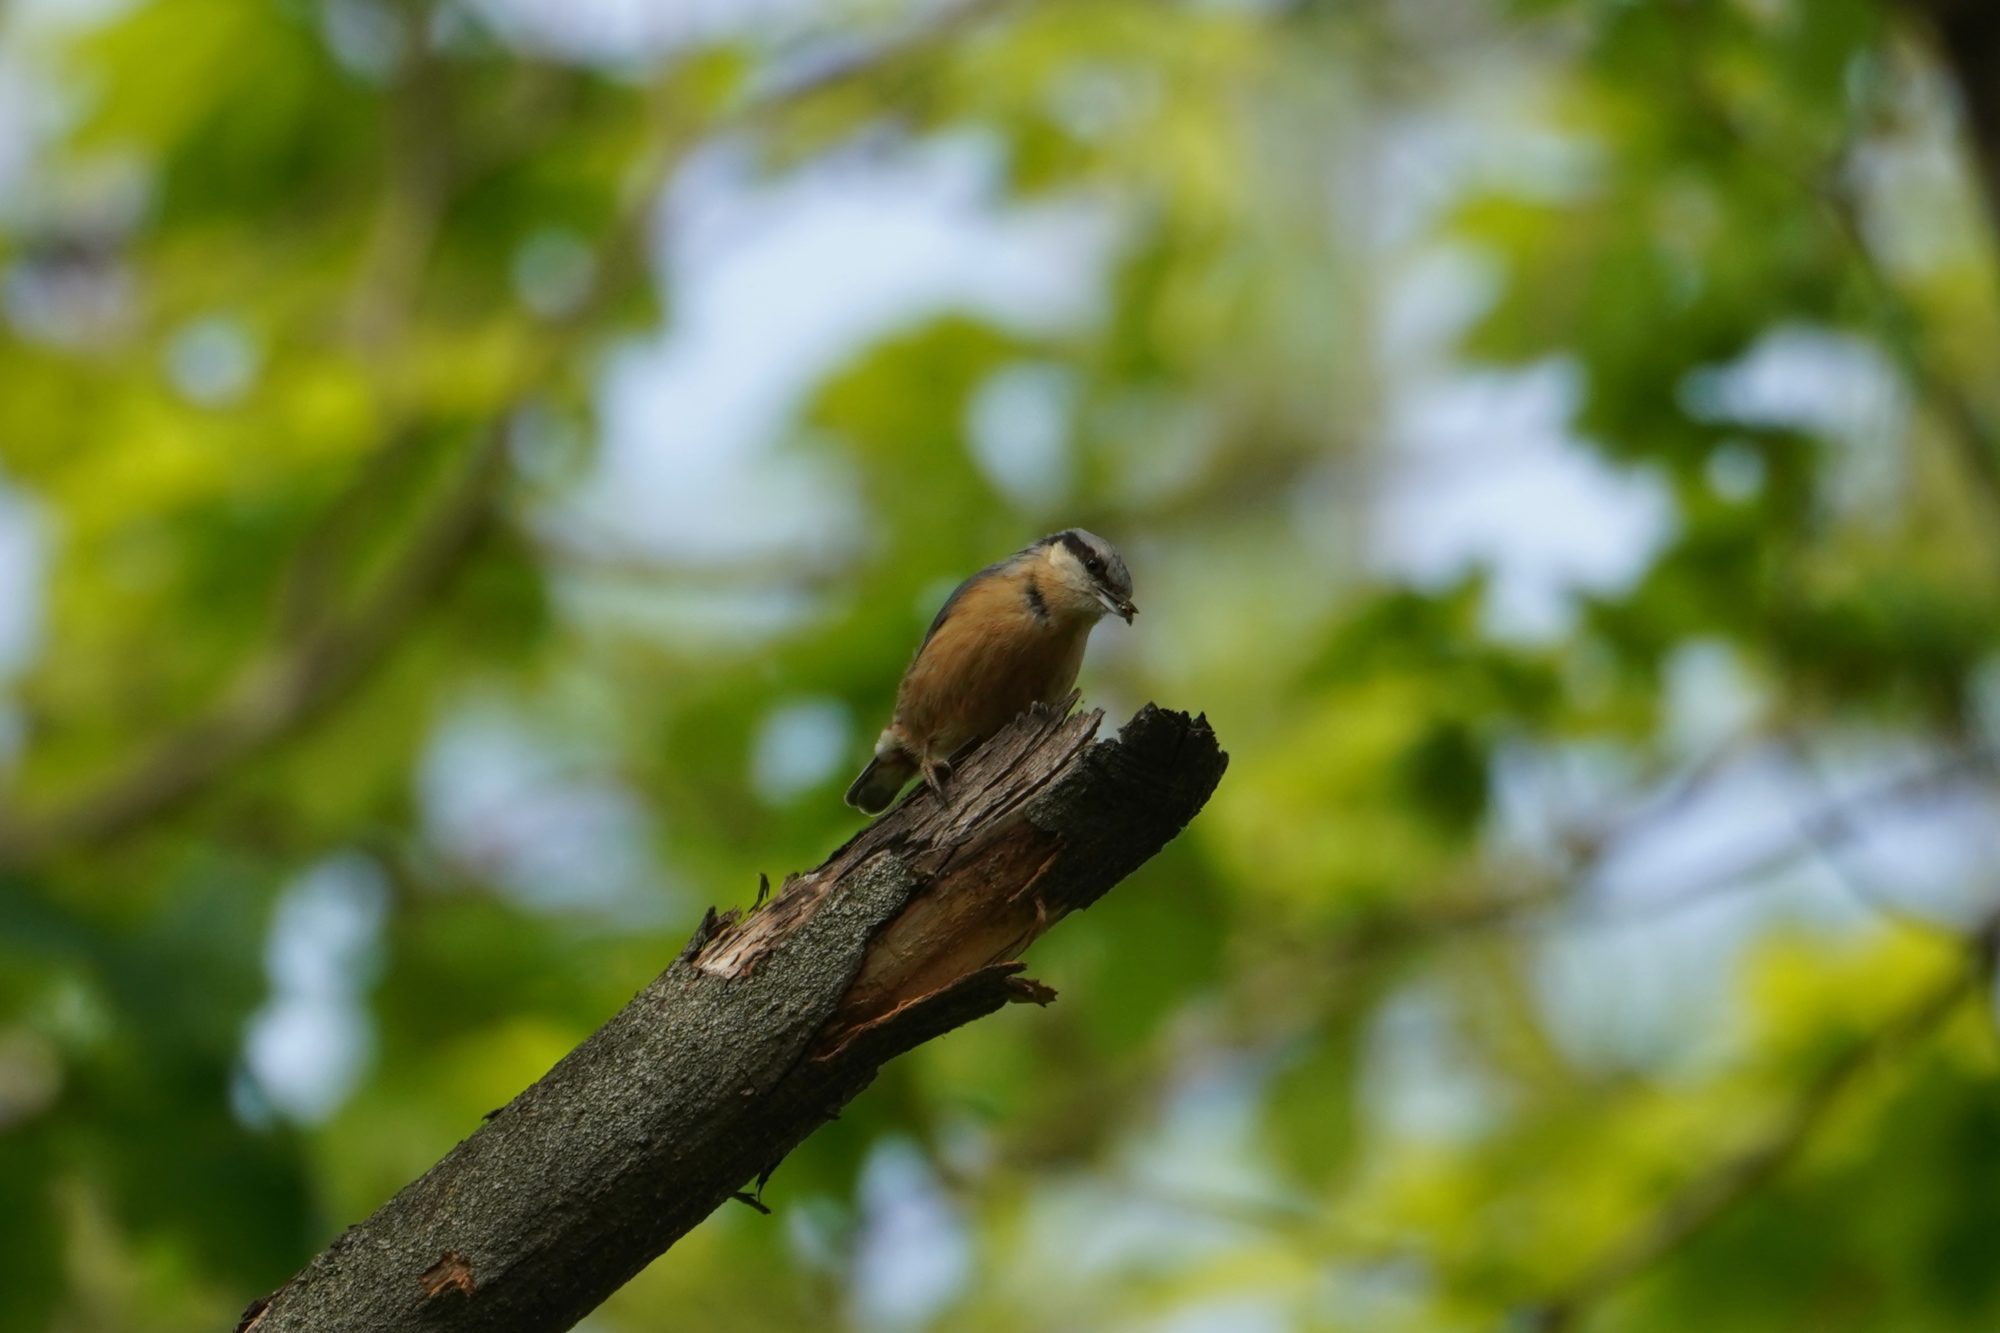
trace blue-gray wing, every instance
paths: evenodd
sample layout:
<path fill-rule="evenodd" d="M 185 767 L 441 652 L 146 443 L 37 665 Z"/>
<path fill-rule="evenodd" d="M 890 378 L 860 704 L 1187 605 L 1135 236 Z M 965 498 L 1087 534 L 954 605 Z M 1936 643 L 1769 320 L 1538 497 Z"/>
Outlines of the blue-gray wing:
<path fill-rule="evenodd" d="M 942 605 L 927 629 L 918 649 L 919 654 L 948 619 L 966 591 L 981 580 L 1000 572 L 1018 558 L 1018 554 L 993 563 L 974 573 L 957 585 Z"/>

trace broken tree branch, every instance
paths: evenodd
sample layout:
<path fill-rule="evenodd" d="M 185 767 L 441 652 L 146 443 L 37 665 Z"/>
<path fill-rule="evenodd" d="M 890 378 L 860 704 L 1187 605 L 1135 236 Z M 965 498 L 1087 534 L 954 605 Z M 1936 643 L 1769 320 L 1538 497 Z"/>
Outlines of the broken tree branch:
<path fill-rule="evenodd" d="M 1054 992 L 1022 975 L 1018 954 L 1065 915 L 1085 907 L 1164 847 L 1208 800 L 1227 762 L 1205 720 L 1147 706 L 1112 740 L 1092 740 L 1103 715 L 1031 710 L 959 767 L 942 801 L 924 789 L 747 915 L 710 913 L 679 958 L 617 1015 L 410 1186 L 332 1244 L 279 1291 L 247 1312 L 241 1330 L 556 1330 L 570 1327 L 718 1206 L 769 1175 L 788 1152 L 862 1090 L 890 1058 L 1013 1001 L 1048 1003 Z"/>

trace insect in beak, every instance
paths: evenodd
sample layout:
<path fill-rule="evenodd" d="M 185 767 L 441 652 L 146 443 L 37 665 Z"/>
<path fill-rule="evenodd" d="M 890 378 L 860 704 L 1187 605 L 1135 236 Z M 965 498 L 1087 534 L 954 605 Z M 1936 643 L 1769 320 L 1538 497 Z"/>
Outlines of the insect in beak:
<path fill-rule="evenodd" d="M 1097 590 L 1096 594 L 1101 604 L 1111 613 L 1120 616 L 1127 624 L 1131 623 L 1138 609 L 1129 599 L 1119 598 L 1101 590 Z"/>

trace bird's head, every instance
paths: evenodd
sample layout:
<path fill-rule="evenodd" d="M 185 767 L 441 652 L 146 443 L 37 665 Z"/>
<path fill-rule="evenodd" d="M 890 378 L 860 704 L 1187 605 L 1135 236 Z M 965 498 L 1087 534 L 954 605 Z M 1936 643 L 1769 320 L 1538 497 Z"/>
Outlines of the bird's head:
<path fill-rule="evenodd" d="M 1130 622 L 1138 610 L 1132 600 L 1131 576 L 1119 552 L 1102 538 L 1077 527 L 1047 537 L 1038 544 L 1057 584 L 1061 597 L 1073 614 L 1087 614 L 1094 617 L 1109 613 Z"/>

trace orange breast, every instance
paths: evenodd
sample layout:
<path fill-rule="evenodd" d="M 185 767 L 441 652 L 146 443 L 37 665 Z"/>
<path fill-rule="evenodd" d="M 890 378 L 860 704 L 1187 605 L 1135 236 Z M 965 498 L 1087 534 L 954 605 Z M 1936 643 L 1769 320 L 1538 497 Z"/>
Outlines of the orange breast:
<path fill-rule="evenodd" d="M 968 589 L 907 671 L 898 694 L 895 726 L 911 749 L 945 759 L 969 741 L 985 739 L 1035 702 L 1061 700 L 1071 689 L 1079 670 L 1090 622 L 1053 622 L 1036 617 L 1019 590 L 998 579 Z"/>

